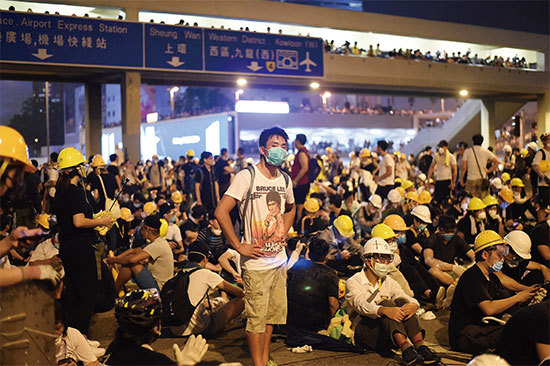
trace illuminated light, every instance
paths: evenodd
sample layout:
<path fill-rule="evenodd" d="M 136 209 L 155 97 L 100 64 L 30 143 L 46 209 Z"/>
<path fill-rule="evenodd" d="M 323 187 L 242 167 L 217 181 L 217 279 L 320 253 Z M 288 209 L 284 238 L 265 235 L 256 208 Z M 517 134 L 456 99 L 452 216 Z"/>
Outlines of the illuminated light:
<path fill-rule="evenodd" d="M 369 131 L 374 135 L 378 135 L 382 134 L 382 131 L 379 129 L 373 129 Z"/>
<path fill-rule="evenodd" d="M 240 94 L 241 96 L 244 92 L 244 90 L 242 89 L 238 89 L 235 93 L 235 100 L 238 101 L 240 97 Z"/>
<path fill-rule="evenodd" d="M 247 80 L 243 78 L 241 78 L 236 81 L 237 85 L 238 85 L 242 87 L 246 85 L 247 85 Z"/>
<path fill-rule="evenodd" d="M 288 102 L 270 101 L 241 100 L 236 102 L 235 109 L 236 112 L 245 113 L 261 113 L 284 114 L 289 114 L 290 111 Z"/>
<path fill-rule="evenodd" d="M 195 144 L 200 142 L 200 136 L 196 135 L 190 135 L 192 136 L 187 136 L 173 137 L 171 141 L 172 141 L 173 146 L 174 145 Z"/>
<path fill-rule="evenodd" d="M 323 95 L 321 96 L 324 98 L 329 98 L 331 97 L 331 93 L 329 91 L 325 91 Z"/>
<path fill-rule="evenodd" d="M 179 91 L 179 87 L 175 86 L 169 89 L 171 95 L 172 94 L 173 94 Z"/>
<path fill-rule="evenodd" d="M 314 89 L 318 89 L 320 86 L 321 85 L 317 82 L 314 82 L 310 83 L 310 88 Z"/>
<path fill-rule="evenodd" d="M 469 90 L 463 89 L 461 91 L 460 89 L 459 95 L 463 97 L 464 97 L 468 96 L 469 92 L 467 91 Z"/>
<path fill-rule="evenodd" d="M 221 147 L 220 144 L 220 123 L 217 119 L 207 127 L 205 131 L 205 143 L 206 151 L 215 152 L 219 152 Z"/>
<path fill-rule="evenodd" d="M 122 150 L 123 148 L 123 142 L 119 142 L 117 145 L 119 150 Z"/>
<path fill-rule="evenodd" d="M 149 113 L 146 115 L 146 119 L 147 123 L 153 123 L 158 121 L 159 117 L 159 116 L 158 112 L 151 112 L 153 113 Z"/>
<path fill-rule="evenodd" d="M 309 291 L 313 288 L 310 286 L 305 286 L 304 289 L 305 291 Z"/>
<path fill-rule="evenodd" d="M 40 140 L 37 138 L 35 138 L 34 141 L 36 143 Z"/>
<path fill-rule="evenodd" d="M 392 111 L 391 109 L 389 112 L 390 115 L 393 115 L 394 113 L 393 109 Z"/>

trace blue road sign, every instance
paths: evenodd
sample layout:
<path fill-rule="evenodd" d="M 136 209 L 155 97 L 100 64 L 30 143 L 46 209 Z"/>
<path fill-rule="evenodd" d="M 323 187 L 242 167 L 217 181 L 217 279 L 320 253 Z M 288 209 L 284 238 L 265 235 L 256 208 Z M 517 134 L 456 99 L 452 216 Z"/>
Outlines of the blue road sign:
<path fill-rule="evenodd" d="M 323 77 L 323 40 L 318 38 L 287 36 L 283 35 L 208 29 L 204 29 L 204 45 L 205 71 L 259 74 L 265 75 L 315 77 Z"/>
<path fill-rule="evenodd" d="M 9 12 L 0 12 L 0 60 L 5 61 L 10 61 L 30 63 L 84 65 L 139 68 L 143 67 L 143 24 L 137 23 L 64 16 L 40 15 L 31 13 Z"/>
<path fill-rule="evenodd" d="M 157 24 L 145 24 L 145 48 L 146 52 L 145 59 L 145 68 L 152 68 L 174 70 L 203 70 L 203 35 L 202 28 L 176 26 Z"/>

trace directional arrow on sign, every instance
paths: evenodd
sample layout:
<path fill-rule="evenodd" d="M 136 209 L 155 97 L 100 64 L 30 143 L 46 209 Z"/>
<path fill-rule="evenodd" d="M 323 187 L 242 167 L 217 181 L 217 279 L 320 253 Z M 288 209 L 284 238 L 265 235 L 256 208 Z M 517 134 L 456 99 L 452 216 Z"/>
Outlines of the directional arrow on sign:
<path fill-rule="evenodd" d="M 48 54 L 46 49 L 42 48 L 40 49 L 38 49 L 38 53 L 33 53 L 32 55 L 42 60 L 44 60 L 48 58 L 53 56 L 52 54 Z"/>
<path fill-rule="evenodd" d="M 250 65 L 246 66 L 249 69 L 254 72 L 255 72 L 263 68 L 263 66 L 259 66 L 257 61 L 252 61 Z"/>
<path fill-rule="evenodd" d="M 167 63 L 174 67 L 178 67 L 184 64 L 186 62 L 180 61 L 179 57 L 171 57 L 173 58 L 169 61 L 167 61 Z"/>

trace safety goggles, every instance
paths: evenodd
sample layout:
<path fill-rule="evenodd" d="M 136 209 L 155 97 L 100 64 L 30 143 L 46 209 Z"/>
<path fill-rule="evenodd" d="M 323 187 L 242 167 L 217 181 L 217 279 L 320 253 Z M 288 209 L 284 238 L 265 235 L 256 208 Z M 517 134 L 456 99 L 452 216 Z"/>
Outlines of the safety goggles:
<path fill-rule="evenodd" d="M 492 251 L 496 252 L 496 253 L 501 259 L 505 257 L 509 254 L 510 250 L 510 248 L 506 245 L 497 245 L 492 248 Z"/>
<path fill-rule="evenodd" d="M 392 263 L 394 259 L 394 255 L 386 254 L 372 254 L 365 258 L 369 260 L 372 259 L 376 262 L 388 264 Z"/>

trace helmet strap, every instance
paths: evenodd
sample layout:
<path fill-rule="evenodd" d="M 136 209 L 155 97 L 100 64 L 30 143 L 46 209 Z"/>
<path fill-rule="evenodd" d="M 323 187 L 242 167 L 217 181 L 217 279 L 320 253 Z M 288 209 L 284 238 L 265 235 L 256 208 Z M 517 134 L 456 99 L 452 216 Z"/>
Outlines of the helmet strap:
<path fill-rule="evenodd" d="M 4 161 L 3 159 L 2 165 L 0 167 L 0 179 L 1 179 L 7 168 L 9 164 L 9 159 L 5 159 Z"/>

